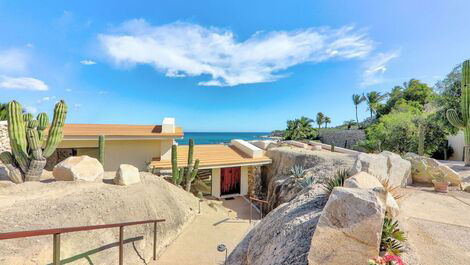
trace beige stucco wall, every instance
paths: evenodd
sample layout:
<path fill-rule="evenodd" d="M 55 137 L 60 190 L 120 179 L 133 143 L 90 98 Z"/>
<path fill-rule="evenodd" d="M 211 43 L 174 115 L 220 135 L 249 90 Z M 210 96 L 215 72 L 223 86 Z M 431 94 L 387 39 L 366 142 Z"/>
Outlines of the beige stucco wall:
<path fill-rule="evenodd" d="M 220 196 L 221 173 L 221 169 L 219 168 L 213 168 L 212 171 L 212 196 L 219 198 Z M 242 166 L 241 168 L 241 172 L 240 195 L 244 195 L 243 196 L 248 194 L 248 167 L 246 166 Z"/>
<path fill-rule="evenodd" d="M 120 164 L 130 164 L 135 166 L 142 170 L 146 170 L 146 162 L 151 161 L 152 158 L 161 156 L 161 140 L 105 140 L 105 171 L 113 171 L 117 170 Z M 98 138 L 96 141 L 92 140 L 63 140 L 58 148 L 98 148 Z M 93 150 L 80 150 L 80 154 L 85 154 L 97 157 L 97 152 Z M 92 155 L 96 153 L 96 156 Z"/>
<path fill-rule="evenodd" d="M 453 154 L 450 158 L 449 156 L 449 160 L 462 160 L 463 156 L 463 148 L 465 144 L 464 141 L 464 135 L 463 131 L 459 131 L 456 135 L 452 135 L 447 137 L 449 145 L 453 148 Z"/>
<path fill-rule="evenodd" d="M 171 149 L 174 142 L 173 138 L 168 140 L 161 140 L 160 143 L 160 156 L 161 160 L 171 160 Z"/>

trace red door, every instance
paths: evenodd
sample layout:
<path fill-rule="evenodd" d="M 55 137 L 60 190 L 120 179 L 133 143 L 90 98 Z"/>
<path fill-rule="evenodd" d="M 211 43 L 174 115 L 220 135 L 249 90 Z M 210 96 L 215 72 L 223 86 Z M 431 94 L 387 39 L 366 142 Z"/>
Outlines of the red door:
<path fill-rule="evenodd" d="M 221 168 L 221 195 L 235 194 L 239 194 L 240 192 L 241 172 L 241 168 L 239 167 L 233 167 L 231 168 Z"/>

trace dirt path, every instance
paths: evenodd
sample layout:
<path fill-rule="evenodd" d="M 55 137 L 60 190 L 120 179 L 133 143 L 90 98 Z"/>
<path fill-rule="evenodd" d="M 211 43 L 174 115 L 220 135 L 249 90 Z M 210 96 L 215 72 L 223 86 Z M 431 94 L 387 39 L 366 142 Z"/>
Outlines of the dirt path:
<path fill-rule="evenodd" d="M 252 226 L 249 222 L 250 207 L 248 202 L 241 197 L 239 197 L 234 200 L 212 201 L 207 201 L 201 204 L 201 212 L 191 224 L 187 226 L 181 234 L 164 252 L 156 262 L 150 264 L 169 265 L 183 264 L 188 265 L 201 265 L 224 264 L 225 253 L 217 252 L 217 246 L 220 244 L 226 244 L 229 254 L 242 239 Z M 258 213 L 253 210 L 253 214 L 259 219 Z"/>
<path fill-rule="evenodd" d="M 434 192 L 432 188 L 416 187 L 405 188 L 406 196 L 400 200 L 400 214 L 404 228 L 407 233 L 409 242 L 419 261 L 412 264 L 435 265 L 454 265 L 469 264 L 470 258 L 470 193 L 455 190 L 451 191 L 447 194 L 439 194 Z"/>

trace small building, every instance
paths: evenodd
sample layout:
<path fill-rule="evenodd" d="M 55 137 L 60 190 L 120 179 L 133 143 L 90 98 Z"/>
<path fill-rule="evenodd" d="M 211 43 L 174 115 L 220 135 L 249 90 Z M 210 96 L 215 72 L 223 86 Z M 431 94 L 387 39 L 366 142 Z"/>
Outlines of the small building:
<path fill-rule="evenodd" d="M 195 145 L 193 154 L 194 160 L 200 159 L 199 170 L 199 176 L 210 188 L 209 194 L 218 198 L 247 195 L 249 192 L 250 179 L 253 179 L 259 166 L 270 164 L 272 162 L 270 158 L 266 157 L 263 150 L 243 140 L 232 140 L 229 145 L 218 144 L 206 145 Z M 156 157 L 151 164 L 153 168 L 161 173 L 170 173 L 172 165 L 170 160 L 163 159 Z M 177 159 L 179 168 L 187 166 L 188 148 L 187 146 L 178 146 L 177 151 Z"/>
<path fill-rule="evenodd" d="M 182 129 L 175 126 L 175 120 L 172 118 L 165 118 L 161 125 L 131 125 L 109 124 L 64 124 L 64 136 L 62 141 L 54 153 L 48 160 L 48 164 L 45 169 L 50 170 L 59 162 L 70 156 L 76 156 L 87 155 L 91 157 L 98 158 L 99 150 L 99 135 L 105 135 L 105 161 L 104 169 L 107 171 L 113 171 L 117 170 L 120 164 L 130 164 L 135 166 L 141 170 L 145 170 L 154 157 L 158 156 L 165 160 L 170 160 L 171 156 L 171 147 L 175 139 L 183 138 L 184 134 Z"/>

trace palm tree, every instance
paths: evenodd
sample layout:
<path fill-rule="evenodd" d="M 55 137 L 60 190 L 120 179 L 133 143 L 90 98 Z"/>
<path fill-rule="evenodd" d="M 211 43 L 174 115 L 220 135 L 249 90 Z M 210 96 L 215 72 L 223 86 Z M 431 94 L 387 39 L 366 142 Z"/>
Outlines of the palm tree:
<path fill-rule="evenodd" d="M 364 95 L 354 94 L 353 93 L 352 98 L 353 102 L 355 106 L 356 121 L 358 125 L 359 124 L 358 115 L 358 105 L 359 105 L 366 100 L 365 96 Z"/>
<path fill-rule="evenodd" d="M 318 112 L 316 118 L 316 122 L 318 126 L 318 131 L 320 131 L 321 125 L 325 122 L 324 118 L 325 120 L 325 116 L 322 112 Z"/>
<path fill-rule="evenodd" d="M 330 117 L 326 117 L 324 118 L 325 128 L 327 128 L 328 124 L 331 123 L 331 118 Z"/>
<path fill-rule="evenodd" d="M 370 113 L 372 119 L 374 112 L 375 114 L 377 110 L 381 101 L 388 95 L 384 94 L 381 94 L 380 92 L 374 91 L 372 91 L 366 94 L 366 99 Z"/>
<path fill-rule="evenodd" d="M 7 104 L 0 103 L 0 121 L 6 120 L 7 118 Z"/>
<path fill-rule="evenodd" d="M 287 128 L 285 134 L 285 139 L 290 140 L 297 140 L 308 139 L 311 137 L 314 132 L 311 124 L 312 120 L 306 117 L 301 117 L 300 119 L 290 120 L 287 123 Z"/>

